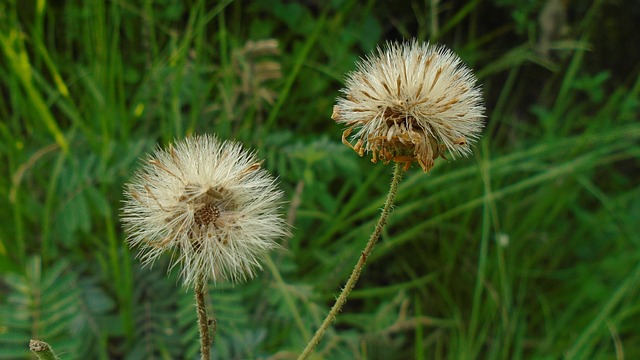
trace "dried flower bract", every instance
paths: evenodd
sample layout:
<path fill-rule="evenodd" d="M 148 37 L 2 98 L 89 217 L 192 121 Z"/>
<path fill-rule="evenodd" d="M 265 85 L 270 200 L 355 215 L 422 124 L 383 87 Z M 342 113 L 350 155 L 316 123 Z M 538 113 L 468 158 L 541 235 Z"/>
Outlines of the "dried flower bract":
<path fill-rule="evenodd" d="M 403 43 L 391 43 L 358 63 L 357 70 L 349 74 L 346 81 L 346 88 L 342 89 L 343 97 L 339 98 L 333 110 L 332 119 L 347 126 L 342 138 L 344 143 L 350 146 L 362 157 L 366 151 L 372 153 L 372 161 L 405 163 L 407 168 L 416 160 L 426 173 L 434 166 L 434 160 L 448 151 L 454 156 L 465 156 L 471 153 L 470 144 L 478 138 L 484 125 L 484 108 L 481 91 L 475 84 L 477 79 L 456 54 L 444 47 L 415 41 Z"/>
<path fill-rule="evenodd" d="M 181 265 L 181 275 L 186 285 L 193 285 L 197 279 L 238 282 L 253 277 L 256 269 L 261 268 L 260 261 L 270 249 L 277 247 L 275 240 L 289 235 L 289 227 L 279 213 L 282 194 L 277 188 L 275 180 L 261 165 L 254 154 L 243 149 L 239 143 L 222 142 L 212 135 L 188 137 L 165 149 L 157 149 L 126 186 L 122 219 L 128 236 L 127 241 L 131 246 L 140 248 L 139 256 L 144 264 L 153 263 L 164 251 L 172 251 L 172 263 Z"/>

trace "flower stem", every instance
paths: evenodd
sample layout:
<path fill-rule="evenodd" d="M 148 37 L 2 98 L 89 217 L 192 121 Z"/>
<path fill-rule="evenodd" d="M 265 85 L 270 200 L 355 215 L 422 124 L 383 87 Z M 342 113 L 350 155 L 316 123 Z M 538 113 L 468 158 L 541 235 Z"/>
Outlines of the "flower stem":
<path fill-rule="evenodd" d="M 201 360 L 209 360 L 210 358 L 211 347 L 216 329 L 216 323 L 215 319 L 209 318 L 207 314 L 205 302 L 206 284 L 202 276 L 196 281 L 195 292 L 196 304 L 200 336 L 201 350 Z"/>
<path fill-rule="evenodd" d="M 354 287 L 370 254 L 380 235 L 386 223 L 388 217 L 392 209 L 394 200 L 396 196 L 398 185 L 402 177 L 404 165 L 399 163 L 395 163 L 395 167 L 389 191 L 379 219 L 373 232 L 350 276 L 346 284 L 338 298 L 320 327 L 316 332 L 299 357 L 298 360 L 306 359 L 319 343 L 325 332 L 333 322 L 345 303 L 351 291 Z"/>

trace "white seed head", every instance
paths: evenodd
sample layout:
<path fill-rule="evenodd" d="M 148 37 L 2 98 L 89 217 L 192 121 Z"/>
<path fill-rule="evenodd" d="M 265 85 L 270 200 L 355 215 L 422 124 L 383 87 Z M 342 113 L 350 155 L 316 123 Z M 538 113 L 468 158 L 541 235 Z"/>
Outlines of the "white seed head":
<path fill-rule="evenodd" d="M 343 134 L 343 142 L 351 147 L 361 156 L 366 152 L 371 152 L 373 163 L 380 159 L 385 163 L 392 161 L 403 163 L 408 167 L 416 160 L 426 173 L 433 167 L 435 159 L 447 150 L 455 157 L 469 155 L 471 151 L 470 145 L 478 139 L 484 125 L 484 108 L 481 90 L 476 84 L 476 78 L 455 53 L 444 47 L 414 41 L 402 43 L 388 43 L 384 49 L 380 48 L 357 64 L 357 69 L 347 76 L 346 87 L 340 91 L 345 95 L 339 98 L 333 110 L 332 119 L 347 126 Z M 347 139 L 355 129 L 350 141 Z"/>
<path fill-rule="evenodd" d="M 278 247 L 276 240 L 289 235 L 289 226 L 279 213 L 282 195 L 273 177 L 265 170 L 260 168 L 260 163 L 254 153 L 244 150 L 238 142 L 222 142 L 213 135 L 189 137 L 165 149 L 157 149 L 133 176 L 131 181 L 125 186 L 122 218 L 129 246 L 139 248 L 138 256 L 144 264 L 152 264 L 165 250 L 172 253 L 172 266 L 181 265 L 181 276 L 186 286 L 192 285 L 201 277 L 205 280 L 238 282 L 253 278 L 257 269 L 261 269 L 260 260 L 272 249 Z"/>

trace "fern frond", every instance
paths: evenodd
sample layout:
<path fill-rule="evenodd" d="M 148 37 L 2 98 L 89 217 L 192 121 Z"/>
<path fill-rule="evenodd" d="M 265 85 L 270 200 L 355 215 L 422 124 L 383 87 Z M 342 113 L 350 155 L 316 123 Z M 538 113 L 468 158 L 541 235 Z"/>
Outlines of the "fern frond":
<path fill-rule="evenodd" d="M 77 286 L 76 275 L 68 271 L 68 264 L 64 261 L 59 262 L 50 269 L 42 269 L 41 259 L 35 255 L 29 260 L 27 268 L 24 274 L 11 274 L 6 276 L 4 281 L 9 290 L 6 300 L 0 304 L 0 358 L 29 357 L 28 341 L 33 338 L 44 339 L 55 347 L 58 354 L 77 354 L 81 339 L 72 331 L 75 319 L 81 308 L 80 303 L 80 290 Z"/>

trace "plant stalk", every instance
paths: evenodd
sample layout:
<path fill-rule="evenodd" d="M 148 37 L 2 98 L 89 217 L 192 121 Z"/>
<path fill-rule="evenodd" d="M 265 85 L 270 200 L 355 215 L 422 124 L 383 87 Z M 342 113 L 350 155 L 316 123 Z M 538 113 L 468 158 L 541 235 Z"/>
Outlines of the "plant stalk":
<path fill-rule="evenodd" d="M 383 208 L 380 217 L 372 234 L 352 272 L 345 286 L 325 319 L 299 357 L 298 360 L 307 359 L 313 350 L 319 343 L 325 332 L 334 321 L 337 315 L 345 304 L 350 293 L 357 282 L 365 264 L 385 225 L 388 217 L 391 212 L 396 195 L 399 183 L 402 177 L 404 165 L 399 163 L 395 163 L 393 176 L 388 194 Z"/>
<path fill-rule="evenodd" d="M 202 276 L 197 281 L 195 287 L 195 295 L 199 330 L 200 334 L 201 354 L 201 360 L 209 360 L 210 356 L 211 348 L 216 329 L 216 323 L 215 319 L 209 318 L 207 314 L 205 300 L 206 284 Z"/>

